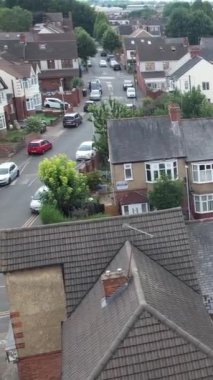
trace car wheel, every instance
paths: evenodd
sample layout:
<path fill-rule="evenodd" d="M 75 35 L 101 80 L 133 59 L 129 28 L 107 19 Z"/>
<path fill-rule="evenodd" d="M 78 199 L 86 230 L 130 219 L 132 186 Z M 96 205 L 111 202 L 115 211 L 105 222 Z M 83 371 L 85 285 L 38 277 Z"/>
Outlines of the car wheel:
<path fill-rule="evenodd" d="M 46 108 L 50 108 L 50 105 L 48 104 L 45 105 Z"/>
<path fill-rule="evenodd" d="M 11 178 L 9 178 L 8 180 L 8 184 L 9 186 L 11 182 Z"/>
<path fill-rule="evenodd" d="M 21 171 L 17 170 L 17 174 L 16 177 L 18 178 L 20 174 L 20 172 Z"/>

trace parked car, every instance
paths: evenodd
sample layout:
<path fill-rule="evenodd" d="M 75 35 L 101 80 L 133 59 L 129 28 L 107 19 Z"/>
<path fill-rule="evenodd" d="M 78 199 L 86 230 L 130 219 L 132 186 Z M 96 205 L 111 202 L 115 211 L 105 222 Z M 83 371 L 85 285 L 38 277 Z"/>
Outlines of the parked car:
<path fill-rule="evenodd" d="M 136 92 L 134 87 L 128 87 L 127 90 L 127 98 L 136 98 Z"/>
<path fill-rule="evenodd" d="M 106 60 L 102 60 L 104 59 L 100 60 L 99 65 L 101 67 L 107 67 L 107 63 Z"/>
<path fill-rule="evenodd" d="M 103 49 L 100 54 L 101 57 L 106 57 L 107 55 L 107 54 Z"/>
<path fill-rule="evenodd" d="M 49 190 L 47 186 L 43 185 L 38 189 L 32 197 L 30 204 L 30 209 L 32 213 L 39 213 L 40 210 L 42 206 L 42 198 L 45 192 L 49 192 L 47 191 Z"/>
<path fill-rule="evenodd" d="M 27 150 L 29 155 L 34 154 L 42 154 L 51 149 L 52 149 L 52 143 L 47 140 L 43 139 L 37 139 L 30 142 L 29 142 Z"/>
<path fill-rule="evenodd" d="M 76 153 L 76 160 L 79 161 L 84 160 L 88 160 L 95 156 L 96 154 L 96 150 L 94 146 L 94 142 L 92 141 L 87 141 L 80 144 L 80 145 Z"/>
<path fill-rule="evenodd" d="M 133 87 L 133 83 L 132 80 L 130 80 L 126 79 L 125 81 L 124 79 L 123 86 L 123 90 L 125 90 L 126 92 L 127 88 L 132 87 Z"/>
<path fill-rule="evenodd" d="M 99 90 L 101 93 L 102 95 L 102 87 L 101 83 L 99 79 L 95 79 L 89 82 L 89 88 L 90 92 L 93 90 Z"/>
<path fill-rule="evenodd" d="M 119 63 L 115 63 L 113 67 L 113 70 L 116 71 L 120 71 L 121 69 L 121 65 Z"/>
<path fill-rule="evenodd" d="M 66 109 L 70 108 L 70 104 L 68 102 L 64 102 L 61 100 L 57 98 L 45 98 L 44 103 L 44 107 L 49 108 L 63 109 L 68 110 Z"/>
<path fill-rule="evenodd" d="M 92 63 L 90 59 L 88 59 L 87 62 L 87 67 L 92 67 Z"/>
<path fill-rule="evenodd" d="M 110 67 L 113 68 L 114 68 L 114 66 L 118 64 L 118 63 L 115 59 L 111 59 L 110 62 Z"/>
<path fill-rule="evenodd" d="M 89 107 L 95 104 L 95 102 L 91 100 L 87 100 L 84 105 L 84 109 L 83 107 L 84 112 L 90 112 L 89 109 Z"/>
<path fill-rule="evenodd" d="M 64 128 L 69 127 L 78 127 L 82 122 L 82 117 L 79 113 L 75 112 L 73 113 L 68 113 L 64 115 L 63 120 L 63 126 Z"/>
<path fill-rule="evenodd" d="M 91 100 L 96 101 L 100 101 L 101 99 L 101 94 L 100 90 L 92 90 L 89 97 L 90 99 Z"/>
<path fill-rule="evenodd" d="M 0 164 L 0 185 L 9 185 L 15 178 L 19 177 L 19 173 L 20 174 L 18 166 L 13 162 L 7 162 Z"/>
<path fill-rule="evenodd" d="M 108 54 L 107 58 L 107 62 L 111 62 L 109 61 L 113 59 L 115 60 L 115 58 L 113 54 Z"/>

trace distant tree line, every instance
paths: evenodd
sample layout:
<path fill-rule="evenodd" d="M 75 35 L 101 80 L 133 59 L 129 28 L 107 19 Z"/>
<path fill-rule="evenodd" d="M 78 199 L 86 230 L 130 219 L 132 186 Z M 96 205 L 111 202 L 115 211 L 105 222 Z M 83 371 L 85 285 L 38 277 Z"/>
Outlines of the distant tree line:
<path fill-rule="evenodd" d="M 168 23 L 166 27 L 166 35 L 170 37 L 188 37 L 190 44 L 199 44 L 200 38 L 213 35 L 213 12 L 211 3 L 206 1 L 197 0 L 191 4 L 184 2 L 168 3 L 164 8 L 163 16 L 168 17 Z"/>
<path fill-rule="evenodd" d="M 121 47 L 121 42 L 119 36 L 111 26 L 108 21 L 107 16 L 103 13 L 98 13 L 96 17 L 93 32 L 93 34 L 96 40 L 102 45 L 104 49 L 110 52 L 113 52 Z"/>

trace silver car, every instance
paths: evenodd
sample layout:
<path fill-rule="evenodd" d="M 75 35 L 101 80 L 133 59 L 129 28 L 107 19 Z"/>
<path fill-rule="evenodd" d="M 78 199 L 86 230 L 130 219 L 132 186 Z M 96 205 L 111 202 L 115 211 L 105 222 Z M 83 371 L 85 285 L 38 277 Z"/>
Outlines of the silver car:
<path fill-rule="evenodd" d="M 96 101 L 100 101 L 101 99 L 101 94 L 100 90 L 91 90 L 91 92 L 89 98 L 91 100 Z"/>
<path fill-rule="evenodd" d="M 5 162 L 0 165 L 0 185 L 9 185 L 15 178 L 19 177 L 19 173 L 20 174 L 18 166 L 13 162 Z"/>
<path fill-rule="evenodd" d="M 41 211 L 42 203 L 42 197 L 45 192 L 48 192 L 48 190 L 47 186 L 43 185 L 38 189 L 32 197 L 32 199 L 30 203 L 30 209 L 32 213 L 39 213 L 40 209 Z"/>

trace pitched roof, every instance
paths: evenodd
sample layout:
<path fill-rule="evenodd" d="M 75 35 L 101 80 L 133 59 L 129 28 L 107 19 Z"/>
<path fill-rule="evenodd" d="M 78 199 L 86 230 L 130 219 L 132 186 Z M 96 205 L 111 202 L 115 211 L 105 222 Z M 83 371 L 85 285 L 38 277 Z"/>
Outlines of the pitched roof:
<path fill-rule="evenodd" d="M 201 289 L 201 292 L 203 296 L 206 306 L 209 311 L 209 313 L 213 315 L 213 283 L 212 279 L 213 267 L 213 221 L 210 220 L 200 221 L 194 221 L 187 224 L 187 228 L 189 233 L 190 243 L 192 250 Z"/>
<path fill-rule="evenodd" d="M 119 25 L 118 28 L 119 34 L 122 35 L 129 35 L 131 34 L 133 29 L 131 25 Z"/>
<path fill-rule="evenodd" d="M 192 68 L 199 63 L 202 59 L 202 57 L 197 56 L 195 57 L 190 59 L 184 64 L 182 66 L 172 73 L 170 77 L 174 79 L 175 80 L 177 80 L 190 70 Z"/>
<path fill-rule="evenodd" d="M 186 54 L 188 50 L 188 46 L 185 46 L 183 42 L 179 42 L 174 41 L 170 43 L 165 38 L 161 37 L 151 37 L 149 38 L 145 38 L 137 40 L 137 48 L 138 56 L 140 61 L 177 61 Z"/>
<path fill-rule="evenodd" d="M 131 35 L 131 37 L 137 38 L 141 38 L 145 37 L 150 38 L 148 37 L 153 37 L 152 34 L 150 34 L 147 30 L 143 29 L 139 29 L 139 28 L 135 30 L 134 30 Z"/>
<path fill-rule="evenodd" d="M 62 361 L 63 370 L 62 380 L 111 379 L 125 378 L 132 379 L 140 378 L 153 379 L 171 379 L 174 374 L 176 379 L 196 379 L 198 375 L 200 380 L 213 374 L 213 326 L 202 302 L 201 297 L 185 284 L 139 250 L 134 247 L 130 242 L 126 242 L 115 257 L 107 269 L 114 271 L 119 267 L 130 273 L 131 279 L 128 285 L 104 303 L 104 297 L 103 286 L 100 278 L 68 320 L 63 323 L 63 336 L 62 340 L 63 348 Z M 197 366 L 192 368 L 195 360 Z"/>
<path fill-rule="evenodd" d="M 213 118 L 198 118 L 196 119 L 187 119 L 181 120 L 182 131 L 184 138 L 184 142 L 187 160 L 191 162 L 196 161 L 213 160 Z"/>
<path fill-rule="evenodd" d="M 32 69 L 32 65 L 27 63 L 15 63 L 17 64 L 8 61 L 0 57 L 0 70 L 4 71 L 13 76 L 16 78 L 22 78 L 20 79 L 26 78 L 30 78 Z"/>
<path fill-rule="evenodd" d="M 165 78 L 165 72 L 163 71 L 156 71 L 148 72 L 145 71 L 141 72 L 142 76 L 146 79 L 153 78 Z"/>
<path fill-rule="evenodd" d="M 45 78 L 43 79 L 52 78 L 59 78 L 63 77 L 64 78 L 68 78 L 72 77 L 79 76 L 79 69 L 68 69 L 64 68 L 66 69 L 56 70 L 42 70 L 39 74 L 39 79 Z"/>
<path fill-rule="evenodd" d="M 160 116 L 158 117 L 152 117 L 134 118 L 110 120 L 108 123 L 109 147 L 110 153 L 110 159 L 112 164 L 140 162 L 143 161 L 162 159 L 167 159 L 176 157 L 185 157 L 185 153 L 181 129 L 179 123 L 171 123 L 169 116 Z"/>
<path fill-rule="evenodd" d="M 201 37 L 200 44 L 200 54 L 202 57 L 208 61 L 213 62 L 213 38 L 211 37 Z"/>
<path fill-rule="evenodd" d="M 4 41 L 0 40 L 0 50 L 5 50 L 5 46 L 7 46 L 7 52 L 18 58 L 26 61 L 30 60 L 36 61 L 50 59 L 72 59 L 78 57 L 77 52 L 77 46 L 75 40 L 66 41 L 68 40 L 61 41 L 57 41 L 35 42 L 30 42 L 23 44 L 18 41 Z"/>
<path fill-rule="evenodd" d="M 134 241 L 134 245 L 158 262 L 190 286 L 197 290 L 199 289 L 190 250 L 182 213 L 180 209 L 170 209 L 170 210 L 154 212 L 141 215 L 125 216 L 89 221 L 84 221 L 35 227 L 30 229 L 24 228 L 0 231 L 0 271 L 6 272 L 52 265 L 63 265 L 64 281 L 68 314 L 74 309 L 98 279 L 101 273 L 106 267 L 126 240 Z M 151 239 L 139 232 L 122 228 L 125 222 L 135 227 L 154 234 L 155 238 Z"/>

